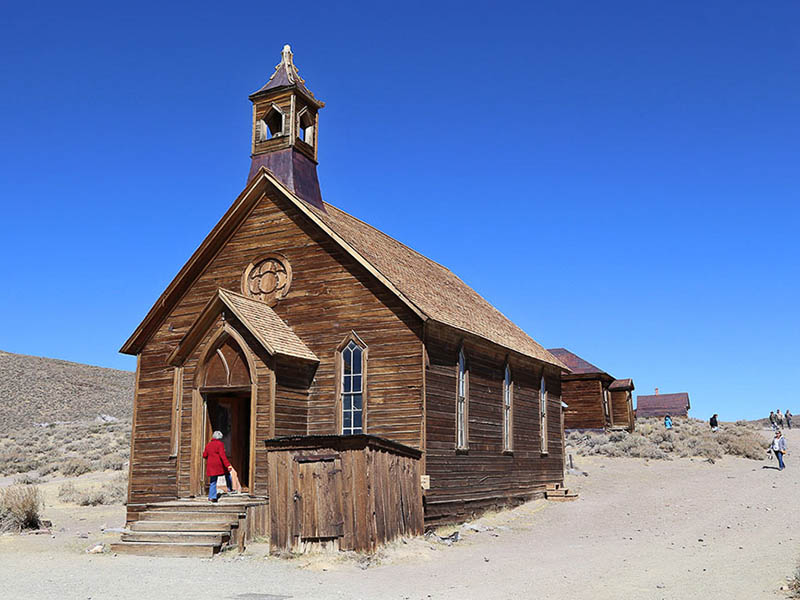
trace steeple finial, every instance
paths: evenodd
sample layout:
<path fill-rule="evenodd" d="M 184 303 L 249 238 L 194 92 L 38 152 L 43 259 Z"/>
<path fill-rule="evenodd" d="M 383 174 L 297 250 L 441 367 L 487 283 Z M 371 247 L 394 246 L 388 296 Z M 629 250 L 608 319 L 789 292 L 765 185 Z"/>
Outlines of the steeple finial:
<path fill-rule="evenodd" d="M 273 73 L 266 84 L 251 96 L 252 97 L 272 89 L 290 87 L 294 87 L 303 93 L 314 103 L 320 108 L 325 104 L 317 100 L 311 92 L 305 86 L 305 81 L 299 74 L 298 70 L 293 61 L 293 53 L 289 44 L 285 44 L 282 49 L 280 62 L 276 65 Z"/>

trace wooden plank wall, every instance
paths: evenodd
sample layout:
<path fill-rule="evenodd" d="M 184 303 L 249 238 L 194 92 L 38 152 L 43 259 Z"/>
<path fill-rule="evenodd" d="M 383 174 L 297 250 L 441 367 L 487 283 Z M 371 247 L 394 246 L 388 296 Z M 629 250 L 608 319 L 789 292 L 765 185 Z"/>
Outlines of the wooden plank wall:
<path fill-rule="evenodd" d="M 303 552 L 322 546 L 332 546 L 341 550 L 372 552 L 380 545 L 401 536 L 421 535 L 423 528 L 423 510 L 419 474 L 419 460 L 376 448 L 341 449 L 333 446 L 322 446 L 314 449 L 269 449 L 268 456 L 270 486 L 274 491 L 270 501 L 270 541 L 272 554 L 284 551 Z"/>
<path fill-rule="evenodd" d="M 513 407 L 513 453 L 503 453 L 502 420 L 502 391 L 506 355 L 504 350 L 481 340 L 468 338 L 463 341 L 469 369 L 469 449 L 465 452 L 456 450 L 456 361 L 461 339 L 452 331 L 429 328 L 426 337 L 429 365 L 426 375 L 427 436 L 426 469 L 431 479 L 431 487 L 426 494 L 426 522 L 459 520 L 491 507 L 515 504 L 543 493 L 548 483 L 563 482 L 563 451 L 560 412 L 560 373 L 557 368 L 515 354 L 509 358 L 514 388 Z M 543 455 L 540 440 L 539 389 L 543 368 L 548 392 L 548 453 Z"/>
<path fill-rule="evenodd" d="M 630 431 L 633 431 L 633 415 L 631 407 L 630 392 L 625 390 L 610 391 L 611 409 L 614 427 L 622 427 Z"/>
<path fill-rule="evenodd" d="M 602 383 L 599 379 L 565 379 L 562 383 L 562 389 L 563 401 L 569 406 L 565 410 L 564 420 L 566 429 L 599 429 L 607 426 L 603 408 Z"/>
<path fill-rule="evenodd" d="M 130 493 L 132 503 L 175 498 L 178 493 L 176 460 L 169 457 L 173 370 L 165 361 L 218 287 L 240 291 L 242 273 L 249 263 L 268 253 L 281 252 L 293 267 L 293 281 L 288 295 L 273 307 L 321 360 L 310 391 L 308 410 L 308 433 L 334 433 L 335 349 L 352 329 L 369 345 L 368 416 L 369 432 L 418 448 L 422 447 L 422 380 L 420 366 L 422 359 L 422 323 L 406 306 L 372 277 L 367 271 L 315 228 L 286 200 L 264 196 L 151 337 L 141 352 L 138 391 L 136 395 L 136 424 L 132 441 Z M 183 435 L 181 442 L 183 452 L 190 450 Z M 184 394 L 190 394 L 191 386 L 184 385 Z"/>

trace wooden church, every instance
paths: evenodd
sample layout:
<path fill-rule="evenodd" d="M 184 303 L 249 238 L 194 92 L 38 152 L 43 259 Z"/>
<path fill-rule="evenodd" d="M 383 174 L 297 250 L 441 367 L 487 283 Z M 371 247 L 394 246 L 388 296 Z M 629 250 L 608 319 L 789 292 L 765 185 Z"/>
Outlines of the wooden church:
<path fill-rule="evenodd" d="M 286 465 L 306 463 L 314 444 L 334 448 L 320 460 L 364 438 L 363 446 L 415 460 L 413 485 L 405 493 L 420 497 L 426 521 L 454 520 L 484 508 L 519 502 L 543 493 L 548 484 L 562 483 L 561 375 L 565 366 L 449 270 L 322 199 L 317 173 L 320 101 L 310 91 L 294 66 L 289 46 L 268 82 L 252 95 L 251 169 L 244 189 L 160 297 L 120 351 L 137 357 L 127 519 L 132 522 L 155 503 L 203 497 L 207 489 L 202 452 L 212 430 L 222 430 L 227 453 L 249 497 L 294 502 L 281 485 L 280 460 L 270 463 L 270 453 L 282 448 L 298 452 Z M 366 463 L 355 462 L 356 476 L 366 477 Z"/>

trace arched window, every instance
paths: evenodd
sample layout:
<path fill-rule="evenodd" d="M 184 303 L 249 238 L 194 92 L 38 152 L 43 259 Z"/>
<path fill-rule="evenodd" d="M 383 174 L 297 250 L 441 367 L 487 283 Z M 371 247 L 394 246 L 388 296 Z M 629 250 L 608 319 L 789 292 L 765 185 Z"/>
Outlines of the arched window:
<path fill-rule="evenodd" d="M 462 347 L 458 353 L 457 372 L 457 391 L 456 414 L 456 448 L 465 450 L 468 446 L 468 375 L 466 358 Z"/>
<path fill-rule="evenodd" d="M 540 386 L 540 392 L 539 396 L 540 400 L 540 431 L 541 453 L 546 455 L 548 452 L 548 441 L 547 418 L 547 398 L 546 381 L 544 375 L 542 375 Z"/>
<path fill-rule="evenodd" d="M 504 370 L 503 395 L 503 447 L 504 451 L 511 451 L 513 444 L 513 416 L 512 408 L 513 396 L 511 372 L 507 363 Z"/>
<path fill-rule="evenodd" d="M 356 339 L 350 339 L 346 345 L 340 350 L 341 377 L 340 386 L 341 416 L 341 431 L 343 435 L 350 435 L 363 433 L 365 424 L 364 419 L 365 362 L 365 347 L 359 344 Z"/>

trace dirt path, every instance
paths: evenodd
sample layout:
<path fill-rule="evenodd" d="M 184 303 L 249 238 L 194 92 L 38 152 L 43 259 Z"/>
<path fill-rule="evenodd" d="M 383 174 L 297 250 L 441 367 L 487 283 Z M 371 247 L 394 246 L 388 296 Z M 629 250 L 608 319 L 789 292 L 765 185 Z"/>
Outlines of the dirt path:
<path fill-rule="evenodd" d="M 567 503 L 532 502 L 512 511 L 486 517 L 474 523 L 487 531 L 468 532 L 452 548 L 419 540 L 397 545 L 385 552 L 379 565 L 362 570 L 355 561 L 323 556 L 285 561 L 264 557 L 265 547 L 253 545 L 243 557 L 227 553 L 212 560 L 164 559 L 82 554 L 82 550 L 97 540 L 110 541 L 114 536 L 97 533 L 97 522 L 116 518 L 104 511 L 100 517 L 69 515 L 76 528 L 94 529 L 89 539 L 77 538 L 75 531 L 67 530 L 53 539 L 40 536 L 0 536 L 0 579 L 12 598 L 140 599 L 143 592 L 150 598 L 237 598 L 244 600 L 377 598 L 422 600 L 487 598 L 586 599 L 758 599 L 783 597 L 777 590 L 800 560 L 800 534 L 790 519 L 800 496 L 800 432 L 790 431 L 786 440 L 799 454 L 789 456 L 784 473 L 770 468 L 774 463 L 727 458 L 712 464 L 684 459 L 667 462 L 595 458 L 579 460 L 589 477 L 569 477 L 568 485 L 582 493 L 579 501 Z M 122 508 L 113 509 L 121 521 Z"/>

